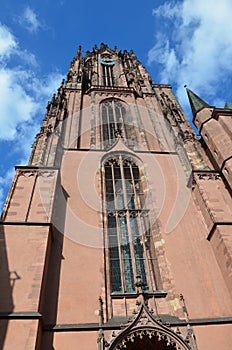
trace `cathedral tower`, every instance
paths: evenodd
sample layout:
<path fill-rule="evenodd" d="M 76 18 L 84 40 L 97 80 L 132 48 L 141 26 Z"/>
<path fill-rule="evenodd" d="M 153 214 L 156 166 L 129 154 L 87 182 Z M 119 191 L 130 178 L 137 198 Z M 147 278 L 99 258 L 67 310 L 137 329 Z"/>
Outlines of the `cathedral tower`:
<path fill-rule="evenodd" d="M 190 90 L 187 91 L 194 116 L 194 122 L 201 135 L 199 140 L 174 95 L 170 85 L 155 84 L 133 52 L 122 52 L 102 44 L 83 56 L 80 46 L 70 66 L 66 79 L 48 104 L 40 131 L 36 136 L 28 166 L 18 166 L 3 210 L 1 222 L 0 309 L 0 349 L 57 349 L 116 350 L 120 349 L 195 350 L 229 350 L 232 342 L 232 303 L 231 299 L 232 281 L 232 215 L 231 110 L 211 107 Z"/>

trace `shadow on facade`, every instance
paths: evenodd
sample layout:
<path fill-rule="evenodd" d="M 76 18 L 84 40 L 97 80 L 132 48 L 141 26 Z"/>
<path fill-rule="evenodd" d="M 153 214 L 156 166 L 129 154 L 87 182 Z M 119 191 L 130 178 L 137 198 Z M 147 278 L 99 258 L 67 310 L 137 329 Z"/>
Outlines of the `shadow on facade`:
<path fill-rule="evenodd" d="M 59 293 L 59 287 L 60 275 L 62 259 L 64 259 L 62 254 L 63 246 L 63 241 L 64 237 L 62 232 L 64 232 L 64 226 L 66 211 L 66 206 L 68 194 L 65 192 L 60 183 L 60 178 L 57 185 L 56 194 L 54 205 L 53 218 L 52 223 L 53 221 L 52 235 L 53 235 L 49 259 L 47 268 L 47 272 L 46 276 L 43 303 L 42 308 L 43 322 L 43 326 L 48 325 L 50 329 L 55 325 L 57 320 L 57 316 Z M 50 350 L 54 349 L 53 342 L 54 335 L 53 331 L 43 331 L 42 334 L 41 344 L 40 348 Z"/>
<path fill-rule="evenodd" d="M 1 225 L 0 230 L 0 239 L 1 243 L 0 248 L 1 252 L 0 277 L 1 292 L 0 305 L 0 349 L 3 349 L 6 337 L 8 327 L 9 323 L 9 316 L 14 310 L 13 295 L 12 297 L 14 287 L 16 282 L 21 278 L 17 273 L 17 271 L 10 271 L 9 268 L 7 252 L 5 234 L 5 230 L 3 225 Z"/>

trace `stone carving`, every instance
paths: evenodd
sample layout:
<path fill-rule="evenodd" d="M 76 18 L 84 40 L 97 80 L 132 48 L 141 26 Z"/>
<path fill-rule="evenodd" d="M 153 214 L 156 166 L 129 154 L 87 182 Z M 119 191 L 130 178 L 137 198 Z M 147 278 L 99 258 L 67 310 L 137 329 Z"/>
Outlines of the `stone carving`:
<path fill-rule="evenodd" d="M 38 172 L 38 176 L 49 178 L 47 177 L 54 177 L 54 173 L 56 172 L 53 171 L 43 170 L 39 169 Z"/>
<path fill-rule="evenodd" d="M 52 126 L 50 123 L 49 125 L 43 126 L 41 127 L 40 132 L 38 136 L 41 135 L 39 136 L 46 134 L 48 137 L 52 132 Z"/>
<path fill-rule="evenodd" d="M 190 141 L 191 142 L 195 142 L 196 140 L 196 138 L 193 132 L 188 131 L 190 130 L 185 130 L 184 132 L 183 130 L 183 135 L 181 135 L 182 138 L 184 142 L 185 143 Z"/>
<path fill-rule="evenodd" d="M 35 170 L 18 170 L 18 176 L 31 177 L 36 175 L 37 173 L 37 171 Z"/>
<path fill-rule="evenodd" d="M 38 175 L 38 176 L 47 177 L 53 177 L 55 173 L 55 171 L 52 171 L 40 169 L 22 169 L 18 170 L 18 176 L 30 177 Z"/>
<path fill-rule="evenodd" d="M 200 172 L 198 173 L 195 173 L 195 177 L 196 175 L 199 180 L 220 180 L 221 178 L 221 174 L 219 173 L 202 172 Z"/>
<path fill-rule="evenodd" d="M 180 123 L 184 123 L 185 120 L 184 119 L 181 111 L 178 105 L 173 101 L 169 98 L 169 96 L 164 93 L 161 93 L 160 97 L 161 95 L 162 100 L 160 101 L 164 114 L 171 125 L 175 127 L 176 126 Z"/>
<path fill-rule="evenodd" d="M 146 337 L 150 339 L 154 338 L 156 342 L 163 342 L 166 346 L 170 346 L 178 350 L 190 350 L 188 335 L 190 338 L 192 334 L 188 333 L 185 341 L 181 334 L 180 330 L 177 327 L 176 331 L 170 329 L 167 324 L 165 326 L 162 322 L 159 317 L 155 318 L 153 317 L 153 313 L 148 307 L 145 302 L 144 294 L 139 292 L 139 296 L 142 300 L 138 302 L 140 308 L 138 312 L 134 312 L 135 316 L 125 325 L 122 326 L 122 330 L 116 335 L 112 334 L 111 342 L 106 344 L 105 348 L 112 350 L 120 350 L 126 348 L 131 343 L 135 343 L 136 339 L 140 340 Z"/>

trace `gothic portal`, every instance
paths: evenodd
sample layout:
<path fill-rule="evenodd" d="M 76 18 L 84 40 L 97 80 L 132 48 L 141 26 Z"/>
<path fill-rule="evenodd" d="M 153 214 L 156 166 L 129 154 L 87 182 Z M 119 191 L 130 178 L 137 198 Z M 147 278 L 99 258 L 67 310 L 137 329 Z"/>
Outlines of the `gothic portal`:
<path fill-rule="evenodd" d="M 40 131 L 36 136 L 28 166 L 18 166 L 3 210 L 1 222 L 0 307 L 0 349 L 28 349 L 149 350 L 230 350 L 232 341 L 232 270 L 232 201 L 231 197 L 232 181 L 232 111 L 229 104 L 222 108 L 210 106 L 188 88 L 187 92 L 194 117 L 193 121 L 201 136 L 196 135 L 173 93 L 170 85 L 155 84 L 133 52 L 122 52 L 102 44 L 83 56 L 80 47 L 70 66 L 66 79 L 48 104 Z"/>

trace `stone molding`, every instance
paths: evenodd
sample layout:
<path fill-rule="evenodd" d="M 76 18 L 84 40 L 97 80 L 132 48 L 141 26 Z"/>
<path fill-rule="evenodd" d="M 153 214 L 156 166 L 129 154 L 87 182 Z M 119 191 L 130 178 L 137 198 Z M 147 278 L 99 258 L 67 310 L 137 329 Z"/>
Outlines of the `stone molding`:
<path fill-rule="evenodd" d="M 134 319 L 129 319 L 129 323 L 122 325 L 122 329 L 116 336 L 115 332 L 112 333 L 112 337 L 110 343 L 107 343 L 104 339 L 103 344 L 104 345 L 103 349 L 118 350 L 126 348 L 129 343 L 133 343 L 136 338 L 142 339 L 147 336 L 150 339 L 155 338 L 159 341 L 163 341 L 167 346 L 169 345 L 174 347 L 179 350 L 190 350 L 189 339 L 192 335 L 192 330 L 188 329 L 187 335 L 184 340 L 180 331 L 177 327 L 176 331 L 172 330 L 168 327 L 168 324 L 164 325 L 159 317 L 154 317 L 152 309 L 150 311 L 143 298 L 138 313 L 134 312 L 135 316 Z"/>

